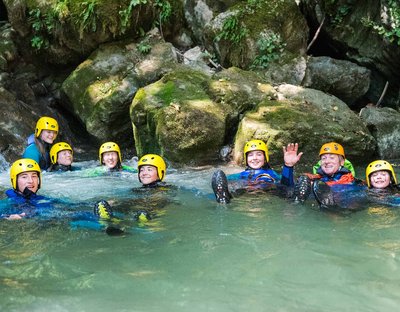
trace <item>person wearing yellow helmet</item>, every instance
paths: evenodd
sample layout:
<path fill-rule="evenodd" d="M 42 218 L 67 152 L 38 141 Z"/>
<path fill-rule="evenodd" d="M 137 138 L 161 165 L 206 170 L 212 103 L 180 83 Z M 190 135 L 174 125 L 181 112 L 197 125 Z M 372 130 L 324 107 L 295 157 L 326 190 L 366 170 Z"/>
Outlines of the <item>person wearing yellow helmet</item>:
<path fill-rule="evenodd" d="M 390 163 L 384 160 L 377 160 L 372 162 L 367 166 L 366 171 L 366 179 L 368 188 L 381 189 L 386 189 L 390 188 L 398 190 L 398 188 L 396 175 L 392 166 Z"/>
<path fill-rule="evenodd" d="M 400 207 L 400 185 L 398 184 L 396 175 L 392 165 L 388 161 L 384 160 L 375 160 L 369 164 L 366 168 L 366 179 L 368 190 L 366 193 L 370 203 L 378 204 L 381 206 L 389 206 Z"/>
<path fill-rule="evenodd" d="M 35 129 L 35 133 L 28 138 L 28 145 L 25 150 L 22 156 L 24 158 L 29 158 L 35 160 L 39 165 L 42 170 L 47 170 L 51 164 L 49 152 L 50 152 L 50 148 L 57 136 L 59 129 L 58 122 L 54 118 L 50 117 L 44 116 L 37 121 Z"/>
<path fill-rule="evenodd" d="M 163 158 L 156 154 L 147 154 L 142 156 L 138 162 L 138 176 L 139 182 L 143 185 L 139 188 L 135 188 L 132 190 L 137 196 L 135 200 L 136 202 L 135 207 L 144 206 L 140 209 L 135 211 L 132 217 L 138 221 L 144 222 L 153 218 L 152 213 L 148 212 L 166 205 L 165 204 L 169 201 L 168 197 L 161 196 L 156 199 L 150 196 L 149 199 L 150 192 L 156 189 L 161 190 L 168 190 L 169 186 L 163 181 L 166 175 L 166 164 Z M 105 200 L 97 202 L 94 208 L 94 212 L 101 220 L 108 220 L 113 218 L 113 211 L 111 205 Z"/>
<path fill-rule="evenodd" d="M 113 172 L 124 171 L 135 173 L 137 171 L 133 167 L 122 165 L 122 157 L 120 148 L 118 144 L 110 141 L 111 142 L 106 142 L 101 145 L 99 149 L 99 160 L 102 166 L 103 171 L 109 172 Z"/>
<path fill-rule="evenodd" d="M 234 194 L 241 194 L 243 191 L 252 192 L 259 190 L 263 191 L 269 189 L 273 186 L 282 185 L 289 187 L 294 186 L 294 176 L 293 172 L 295 164 L 299 161 L 303 153 L 298 153 L 298 143 L 291 143 L 283 147 L 284 160 L 284 164 L 281 175 L 280 175 L 271 168 L 269 161 L 268 147 L 262 140 L 254 139 L 249 141 L 244 145 L 243 154 L 244 162 L 246 166 L 245 170 L 237 174 L 231 175 L 227 178 L 224 172 L 220 170 L 215 171 L 212 178 L 212 186 L 217 202 L 222 203 L 229 203 Z"/>
<path fill-rule="evenodd" d="M 25 211 L 23 210 L 25 203 L 36 204 L 43 200 L 45 197 L 37 195 L 37 191 L 41 188 L 41 171 L 37 162 L 31 159 L 17 159 L 12 165 L 10 169 L 10 178 L 12 189 L 7 190 L 5 193 L 10 201 L 16 205 L 8 205 L 6 209 L 2 209 L 0 218 L 19 219 L 26 216 L 29 210 Z"/>
<path fill-rule="evenodd" d="M 155 187 L 160 185 L 164 179 L 166 174 L 166 164 L 164 160 L 161 156 L 154 154 L 147 154 L 140 158 L 138 165 L 138 177 L 143 186 L 148 187 Z"/>
<path fill-rule="evenodd" d="M 50 159 L 52 164 L 49 168 L 48 171 L 52 172 L 53 171 L 72 171 L 73 153 L 72 147 L 67 143 L 65 142 L 58 142 L 53 145 L 50 150 Z"/>

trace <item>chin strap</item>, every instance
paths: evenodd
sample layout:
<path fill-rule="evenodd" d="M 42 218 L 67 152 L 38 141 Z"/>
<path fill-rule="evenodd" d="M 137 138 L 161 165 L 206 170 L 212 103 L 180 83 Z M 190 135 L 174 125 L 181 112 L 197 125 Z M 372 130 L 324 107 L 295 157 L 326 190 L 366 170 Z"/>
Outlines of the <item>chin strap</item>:
<path fill-rule="evenodd" d="M 27 199 L 29 199 L 32 195 L 36 194 L 36 193 L 30 190 L 27 187 L 23 190 L 22 195 L 23 197 Z"/>

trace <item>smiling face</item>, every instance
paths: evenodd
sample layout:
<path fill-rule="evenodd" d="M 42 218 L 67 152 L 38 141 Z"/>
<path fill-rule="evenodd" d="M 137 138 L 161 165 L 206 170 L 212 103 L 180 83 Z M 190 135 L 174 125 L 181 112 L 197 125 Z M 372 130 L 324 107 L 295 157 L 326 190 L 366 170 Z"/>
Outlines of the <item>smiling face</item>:
<path fill-rule="evenodd" d="M 322 155 L 321 156 L 321 168 L 323 172 L 327 175 L 331 176 L 336 173 L 339 169 L 340 167 L 344 165 L 344 159 L 340 155 L 334 154 L 324 154 Z"/>
<path fill-rule="evenodd" d="M 369 177 L 371 186 L 374 188 L 382 189 L 388 187 L 391 181 L 390 177 L 390 173 L 387 171 L 382 171 L 384 170 L 380 171 L 377 171 L 372 173 Z"/>
<path fill-rule="evenodd" d="M 102 155 L 102 162 L 107 168 L 112 169 L 116 167 L 118 163 L 119 157 L 118 158 L 118 153 L 113 151 L 109 151 L 111 152 L 104 152 Z"/>
<path fill-rule="evenodd" d="M 139 178 L 141 183 L 145 185 L 150 184 L 159 180 L 158 174 L 157 172 L 157 168 L 153 166 L 149 165 L 142 165 L 144 166 L 140 166 L 139 173 Z"/>
<path fill-rule="evenodd" d="M 63 150 L 59 152 L 58 151 L 57 158 L 57 162 L 58 164 L 68 166 L 72 164 L 73 160 L 73 156 L 71 151 L 69 150 Z"/>
<path fill-rule="evenodd" d="M 55 139 L 57 135 L 57 132 L 52 130 L 42 130 L 40 135 L 40 139 L 49 144 L 53 144 L 53 142 Z"/>
<path fill-rule="evenodd" d="M 23 192 L 25 188 L 27 188 L 34 193 L 38 192 L 39 184 L 39 176 L 37 172 L 35 171 L 30 171 L 26 172 L 23 172 L 18 175 L 17 180 L 17 191 L 21 192 L 22 193 Z"/>
<path fill-rule="evenodd" d="M 254 150 L 256 151 L 251 151 L 247 153 L 247 164 L 250 168 L 255 169 L 259 169 L 264 166 L 265 162 L 265 156 L 264 152 L 259 150 Z"/>

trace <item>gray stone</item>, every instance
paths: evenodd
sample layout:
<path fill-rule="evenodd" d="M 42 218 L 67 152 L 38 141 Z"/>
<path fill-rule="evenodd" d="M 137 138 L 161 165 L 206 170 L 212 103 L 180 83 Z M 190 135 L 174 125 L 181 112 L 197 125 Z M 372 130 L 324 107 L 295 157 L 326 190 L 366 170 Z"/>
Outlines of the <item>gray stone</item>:
<path fill-rule="evenodd" d="M 370 106 L 372 107 L 364 107 L 360 112 L 360 116 L 370 130 L 377 142 L 377 152 L 380 159 L 400 159 L 400 113 L 392 108 L 379 108 Z"/>

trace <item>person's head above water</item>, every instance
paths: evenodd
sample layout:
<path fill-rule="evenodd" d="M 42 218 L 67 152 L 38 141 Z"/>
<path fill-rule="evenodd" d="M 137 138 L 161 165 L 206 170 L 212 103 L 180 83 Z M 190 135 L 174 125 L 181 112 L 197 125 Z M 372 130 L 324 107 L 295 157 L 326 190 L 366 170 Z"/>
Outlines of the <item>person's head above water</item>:
<path fill-rule="evenodd" d="M 397 183 L 396 175 L 392 166 L 390 163 L 384 160 L 377 160 L 372 162 L 367 166 L 366 171 L 366 176 L 367 184 L 369 188 L 374 188 L 383 189 L 391 185 L 396 185 Z"/>
<path fill-rule="evenodd" d="M 54 118 L 45 116 L 39 119 L 36 124 L 35 133 L 35 137 L 39 138 L 43 141 L 49 144 L 53 144 L 53 143 L 57 136 L 59 128 L 57 121 Z"/>
<path fill-rule="evenodd" d="M 121 152 L 119 146 L 114 142 L 106 142 L 101 145 L 99 149 L 99 158 L 101 165 L 104 165 L 110 169 L 118 168 L 121 167 L 122 161 Z"/>
<path fill-rule="evenodd" d="M 28 192 L 36 193 L 40 189 L 41 183 L 41 171 L 39 166 L 36 161 L 30 159 L 24 158 L 26 159 L 20 159 L 14 162 L 11 167 L 10 172 L 11 185 L 15 191 L 21 193 L 25 193 L 27 188 Z"/>
<path fill-rule="evenodd" d="M 343 166 L 345 161 L 345 157 L 344 148 L 339 144 L 335 142 L 324 143 L 321 148 L 319 154 L 321 162 L 321 168 L 324 173 L 328 175 L 332 175 L 339 171 L 339 169 Z"/>
<path fill-rule="evenodd" d="M 57 164 L 65 166 L 69 166 L 72 164 L 73 160 L 73 151 L 71 147 L 68 143 L 64 142 L 58 142 L 60 143 L 55 143 L 52 147 L 50 151 L 50 157 L 52 164 Z"/>
<path fill-rule="evenodd" d="M 166 173 L 166 164 L 162 157 L 158 155 L 154 154 L 146 154 L 139 160 L 138 165 L 138 176 L 139 180 L 143 185 L 147 185 L 158 181 L 162 181 L 165 177 Z"/>
<path fill-rule="evenodd" d="M 250 140 L 245 144 L 244 149 L 244 161 L 247 167 L 249 167 L 253 169 L 258 169 L 262 168 L 265 164 L 269 162 L 269 157 L 267 145 L 261 140 Z"/>

